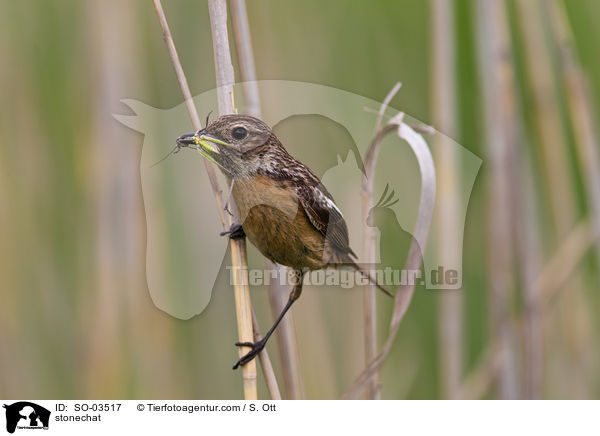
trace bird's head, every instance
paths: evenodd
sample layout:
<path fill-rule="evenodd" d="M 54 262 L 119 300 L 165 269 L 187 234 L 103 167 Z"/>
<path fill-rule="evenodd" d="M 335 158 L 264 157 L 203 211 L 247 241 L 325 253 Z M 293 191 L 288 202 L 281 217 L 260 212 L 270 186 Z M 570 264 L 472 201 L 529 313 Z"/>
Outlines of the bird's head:
<path fill-rule="evenodd" d="M 245 115 L 232 114 L 222 116 L 210 122 L 205 128 L 193 133 L 182 135 L 177 140 L 178 146 L 195 148 L 206 158 L 217 165 L 226 173 L 234 178 L 241 177 L 255 171 L 263 155 L 259 150 L 266 146 L 272 134 L 271 128 L 258 118 Z"/>

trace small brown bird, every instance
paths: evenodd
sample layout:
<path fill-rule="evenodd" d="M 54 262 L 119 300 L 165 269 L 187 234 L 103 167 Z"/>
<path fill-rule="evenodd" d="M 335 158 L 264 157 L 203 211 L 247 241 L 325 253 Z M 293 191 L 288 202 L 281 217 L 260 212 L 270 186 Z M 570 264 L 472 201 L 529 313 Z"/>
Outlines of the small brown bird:
<path fill-rule="evenodd" d="M 287 303 L 275 322 L 261 341 L 254 343 L 236 343 L 237 346 L 247 346 L 253 349 L 236 362 L 234 369 L 252 360 L 263 348 L 285 314 L 301 294 L 303 275 L 308 271 L 333 266 L 351 266 L 372 280 L 355 262 L 356 254 L 350 249 L 347 225 L 331 194 L 309 168 L 289 154 L 267 124 L 255 117 L 234 114 L 221 116 L 198 132 L 180 136 L 177 140 L 178 147 L 193 147 L 209 160 L 218 165 L 223 172 L 233 180 L 231 193 L 239 211 L 242 224 L 222 233 L 234 238 L 247 236 L 265 257 L 276 263 L 293 268 L 297 276 L 297 283 L 291 291 Z M 387 290 L 377 284 L 382 291 L 391 296 Z"/>

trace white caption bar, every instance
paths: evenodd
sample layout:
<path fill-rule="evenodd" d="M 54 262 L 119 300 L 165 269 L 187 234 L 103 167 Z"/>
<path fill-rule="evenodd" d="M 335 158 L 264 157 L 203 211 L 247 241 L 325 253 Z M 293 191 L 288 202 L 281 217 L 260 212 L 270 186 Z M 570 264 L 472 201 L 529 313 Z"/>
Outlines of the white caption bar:
<path fill-rule="evenodd" d="M 30 435 L 105 435 L 109 432 L 135 432 L 141 435 L 188 434 L 280 435 L 285 434 L 342 434 L 386 435 L 395 434 L 475 435 L 540 434 L 548 435 L 583 434 L 598 430 L 597 415 L 599 408 L 598 401 L 532 401 L 528 402 L 476 401 L 453 402 L 445 401 L 381 401 L 377 402 L 357 401 L 350 402 L 334 401 L 196 401 L 77 401 L 3 400 L 0 434 Z"/>

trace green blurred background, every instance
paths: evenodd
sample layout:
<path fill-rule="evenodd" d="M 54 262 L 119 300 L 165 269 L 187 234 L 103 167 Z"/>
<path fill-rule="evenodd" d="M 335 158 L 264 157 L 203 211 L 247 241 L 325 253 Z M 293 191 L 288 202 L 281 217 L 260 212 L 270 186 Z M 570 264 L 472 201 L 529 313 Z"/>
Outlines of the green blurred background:
<path fill-rule="evenodd" d="M 449 82 L 455 96 L 449 127 L 439 126 L 433 72 L 433 3 L 426 1 L 247 1 L 258 78 L 315 82 L 381 101 L 398 80 L 404 85 L 391 104 L 446 134 L 485 160 L 468 209 L 464 243 L 464 276 L 454 353 L 458 355 L 460 392 L 445 379 L 448 352 L 444 350 L 440 292 L 417 290 L 380 379 L 383 399 L 468 397 L 481 398 L 599 398 L 599 260 L 593 248 L 599 238 L 593 222 L 594 165 L 580 155 L 580 129 L 571 112 L 572 90 L 563 81 L 565 58 L 553 38 L 548 9 L 563 6 L 574 36 L 575 67 L 588 78 L 585 104 L 592 108 L 600 102 L 600 32 L 595 19 L 600 13 L 600 3 L 594 0 L 562 1 L 516 0 L 496 3 L 506 6 L 509 44 L 508 69 L 515 72 L 510 109 L 517 166 L 503 169 L 521 173 L 512 194 L 522 191 L 533 212 L 523 218 L 515 206 L 506 229 L 515 246 L 509 250 L 507 266 L 496 264 L 494 235 L 501 234 L 493 221 L 498 212 L 494 199 L 494 157 L 486 106 L 496 103 L 485 98 L 486 62 L 494 72 L 498 68 L 478 46 L 486 32 L 480 11 L 491 3 L 474 0 L 450 1 L 454 31 L 447 35 L 455 53 L 456 79 Z M 173 318 L 153 306 L 145 281 L 145 225 L 139 173 L 142 136 L 115 121 L 110 114 L 127 112 L 119 99 L 133 98 L 162 109 L 181 104 L 182 98 L 151 1 L 2 1 L 0 20 L 0 398 L 241 398 L 241 373 L 231 371 L 237 334 L 232 293 L 224 276 L 206 311 L 187 322 Z M 338 399 L 362 367 L 360 289 L 305 293 L 294 311 L 306 399 Z M 214 88 L 214 66 L 206 1 L 164 0 L 164 7 L 193 95 Z M 549 303 L 531 310 L 526 289 L 552 258 L 556 260 L 545 279 L 560 285 Z M 497 364 L 493 356 L 505 332 L 494 319 L 498 305 L 505 305 L 504 316 L 526 320 L 510 324 L 512 365 Z M 255 289 L 252 299 L 264 331 L 272 319 L 266 289 Z M 392 305 L 382 300 L 379 308 L 382 339 Z M 268 345 L 278 376 L 277 342 Z M 510 394 L 503 385 L 508 377 L 517 385 Z M 534 239 L 532 245 L 519 252 L 519 241 Z M 598 116 L 592 111 L 592 131 L 597 130 Z M 260 380 L 259 396 L 269 396 Z"/>

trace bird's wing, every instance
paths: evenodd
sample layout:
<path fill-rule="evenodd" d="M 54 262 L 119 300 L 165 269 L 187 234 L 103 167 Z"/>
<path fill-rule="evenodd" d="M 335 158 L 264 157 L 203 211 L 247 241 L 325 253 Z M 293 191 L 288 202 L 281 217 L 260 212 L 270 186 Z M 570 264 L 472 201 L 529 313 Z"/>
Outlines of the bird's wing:
<path fill-rule="evenodd" d="M 296 191 L 302 206 L 313 226 L 325 237 L 333 243 L 335 247 L 346 253 L 354 254 L 349 246 L 349 239 L 347 226 L 341 212 L 333 200 L 332 196 L 322 184 L 322 182 L 315 185 L 309 185 L 303 184 L 297 186 Z"/>

